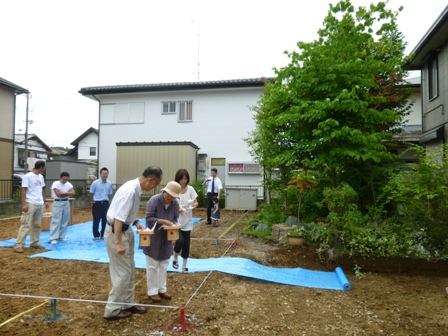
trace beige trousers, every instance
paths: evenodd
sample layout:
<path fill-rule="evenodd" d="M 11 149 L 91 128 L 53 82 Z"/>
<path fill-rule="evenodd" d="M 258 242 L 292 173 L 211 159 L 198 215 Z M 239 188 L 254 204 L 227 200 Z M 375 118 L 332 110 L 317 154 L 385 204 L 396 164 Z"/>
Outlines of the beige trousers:
<path fill-rule="evenodd" d="M 28 207 L 28 212 L 23 212 L 21 218 L 21 224 L 17 238 L 14 247 L 23 247 L 26 241 L 26 237 L 29 233 L 31 234 L 30 241 L 30 246 L 34 245 L 39 243 L 39 241 L 41 230 L 41 225 L 43 213 L 43 205 L 36 205 L 31 203 L 27 203 Z"/>
<path fill-rule="evenodd" d="M 112 288 L 109 294 L 108 302 L 105 308 L 104 317 L 113 317 L 120 313 L 121 310 L 129 308 L 135 305 L 134 297 L 135 285 L 135 272 L 134 249 L 134 235 L 131 227 L 126 232 L 122 233 L 121 241 L 126 250 L 125 255 L 119 255 L 116 250 L 115 238 L 111 226 L 107 225 L 106 226 L 104 237 L 105 243 L 110 261 L 109 262 L 110 276 L 112 284 Z"/>

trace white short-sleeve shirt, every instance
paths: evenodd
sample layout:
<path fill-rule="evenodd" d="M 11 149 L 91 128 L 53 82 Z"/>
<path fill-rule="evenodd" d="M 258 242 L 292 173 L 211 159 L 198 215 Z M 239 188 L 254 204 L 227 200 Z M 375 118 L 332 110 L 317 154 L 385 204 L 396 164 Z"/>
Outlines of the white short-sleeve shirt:
<path fill-rule="evenodd" d="M 22 181 L 22 187 L 27 188 L 26 195 L 26 202 L 36 205 L 43 205 L 44 201 L 42 193 L 42 190 L 45 186 L 45 182 L 43 177 L 41 174 L 37 174 L 30 172 L 23 176 Z"/>
<path fill-rule="evenodd" d="M 127 182 L 120 187 L 117 191 L 111 203 L 107 213 L 107 218 L 108 222 L 112 223 L 116 219 L 121 221 L 126 224 L 130 224 L 137 218 L 139 210 L 140 204 L 140 199 L 142 192 L 141 186 L 138 178 Z"/>
<path fill-rule="evenodd" d="M 63 193 L 65 193 L 72 189 L 73 187 L 73 185 L 69 182 L 63 183 L 59 180 L 54 182 L 53 183 L 51 189 L 53 198 L 56 199 L 66 199 L 69 197 L 59 197 L 55 194 L 54 189 L 57 189 Z"/>

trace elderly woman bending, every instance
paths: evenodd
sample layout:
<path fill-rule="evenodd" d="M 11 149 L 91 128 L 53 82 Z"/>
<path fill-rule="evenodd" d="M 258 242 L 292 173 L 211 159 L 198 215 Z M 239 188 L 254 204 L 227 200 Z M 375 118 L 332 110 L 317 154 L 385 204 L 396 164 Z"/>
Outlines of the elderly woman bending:
<path fill-rule="evenodd" d="M 144 247 L 143 252 L 146 256 L 146 266 L 148 295 L 148 299 L 155 303 L 160 302 L 162 298 L 166 300 L 171 300 L 171 296 L 167 291 L 166 278 L 167 280 L 167 268 L 169 264 L 170 258 L 173 253 L 173 242 L 167 239 L 167 234 L 163 227 L 177 225 L 179 216 L 179 205 L 178 200 L 181 187 L 177 182 L 171 181 L 163 188 L 161 193 L 150 198 L 146 206 L 146 228 L 154 229 L 154 233 L 151 237 L 150 246 Z"/>

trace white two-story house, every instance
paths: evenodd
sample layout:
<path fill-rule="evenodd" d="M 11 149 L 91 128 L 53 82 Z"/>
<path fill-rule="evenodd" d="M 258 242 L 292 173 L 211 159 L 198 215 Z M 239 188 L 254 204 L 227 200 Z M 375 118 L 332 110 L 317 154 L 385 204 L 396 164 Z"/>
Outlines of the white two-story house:
<path fill-rule="evenodd" d="M 162 185 L 173 179 L 177 168 L 188 168 L 192 180 L 201 179 L 210 175 L 210 168 L 217 168 L 219 176 L 225 185 L 240 186 L 260 186 L 262 182 L 261 168 L 255 163 L 244 140 L 255 127 L 251 106 L 256 105 L 264 90 L 264 78 L 248 79 L 137 85 L 123 85 L 81 88 L 80 93 L 85 96 L 97 101 L 99 105 L 98 148 L 98 167 L 107 167 L 110 172 L 109 178 L 113 184 L 120 184 L 141 174 L 144 168 L 150 165 L 160 166 L 164 173 Z"/>
<path fill-rule="evenodd" d="M 33 168 L 36 161 L 41 160 L 48 161 L 53 155 L 53 150 L 43 141 L 35 134 L 28 134 L 27 142 L 25 138 L 25 134 L 15 134 L 14 159 L 14 168 L 15 172 L 20 173 L 28 173 L 24 171 L 25 162 L 28 168 L 28 171 L 32 171 Z M 27 147 L 28 157 L 25 156 L 25 147 Z"/>
<path fill-rule="evenodd" d="M 91 127 L 73 141 L 70 143 L 74 147 L 64 155 L 67 157 L 71 157 L 75 160 L 83 162 L 96 162 L 98 153 L 98 130 L 92 127 Z"/>

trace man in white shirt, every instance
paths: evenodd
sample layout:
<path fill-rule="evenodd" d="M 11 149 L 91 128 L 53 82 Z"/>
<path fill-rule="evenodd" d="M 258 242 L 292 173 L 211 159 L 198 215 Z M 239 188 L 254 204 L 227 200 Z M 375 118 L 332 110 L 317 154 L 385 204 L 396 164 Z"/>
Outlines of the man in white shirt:
<path fill-rule="evenodd" d="M 213 202 L 212 200 L 215 195 L 218 199 L 220 199 L 220 195 L 222 188 L 222 184 L 221 180 L 217 177 L 217 169 L 212 167 L 211 172 L 211 177 L 207 178 L 203 185 L 207 185 L 207 219 L 206 224 L 209 225 L 211 224 L 211 210 L 213 207 Z"/>
<path fill-rule="evenodd" d="M 45 182 L 43 177 L 41 174 L 45 168 L 45 161 L 40 160 L 35 163 L 33 171 L 26 174 L 22 180 L 22 209 L 21 224 L 14 247 L 14 251 L 18 253 L 22 253 L 24 252 L 23 248 L 25 243 L 27 234 L 31 231 L 30 244 L 30 248 L 45 249 L 45 247 L 39 243 L 39 241 L 41 230 L 41 225 L 44 203 L 47 210 L 49 204 L 45 202 L 45 196 L 44 192 Z"/>
<path fill-rule="evenodd" d="M 137 229 L 144 229 L 143 225 L 137 219 L 142 191 L 148 191 L 155 188 L 160 184 L 162 177 L 162 170 L 158 167 L 147 167 L 141 176 L 124 184 L 119 188 L 114 196 L 107 213 L 107 224 L 104 236 L 105 243 L 110 261 L 109 265 L 112 288 L 109 294 L 108 302 L 105 308 L 104 317 L 107 320 L 117 320 L 130 317 L 134 314 L 144 314 L 148 310 L 144 307 L 135 305 L 134 295 L 135 287 L 134 235 L 130 225 L 133 224 L 137 226 Z M 127 303 L 125 306 L 121 303 Z"/>
<path fill-rule="evenodd" d="M 76 195 L 72 184 L 68 181 L 70 176 L 68 172 L 62 172 L 60 175 L 60 180 L 53 183 L 51 188 L 52 190 L 54 200 L 52 208 L 52 220 L 50 226 L 50 240 L 53 245 L 57 244 L 57 240 L 66 241 L 65 237 L 67 232 L 68 222 L 70 218 L 70 210 L 69 197 Z"/>

